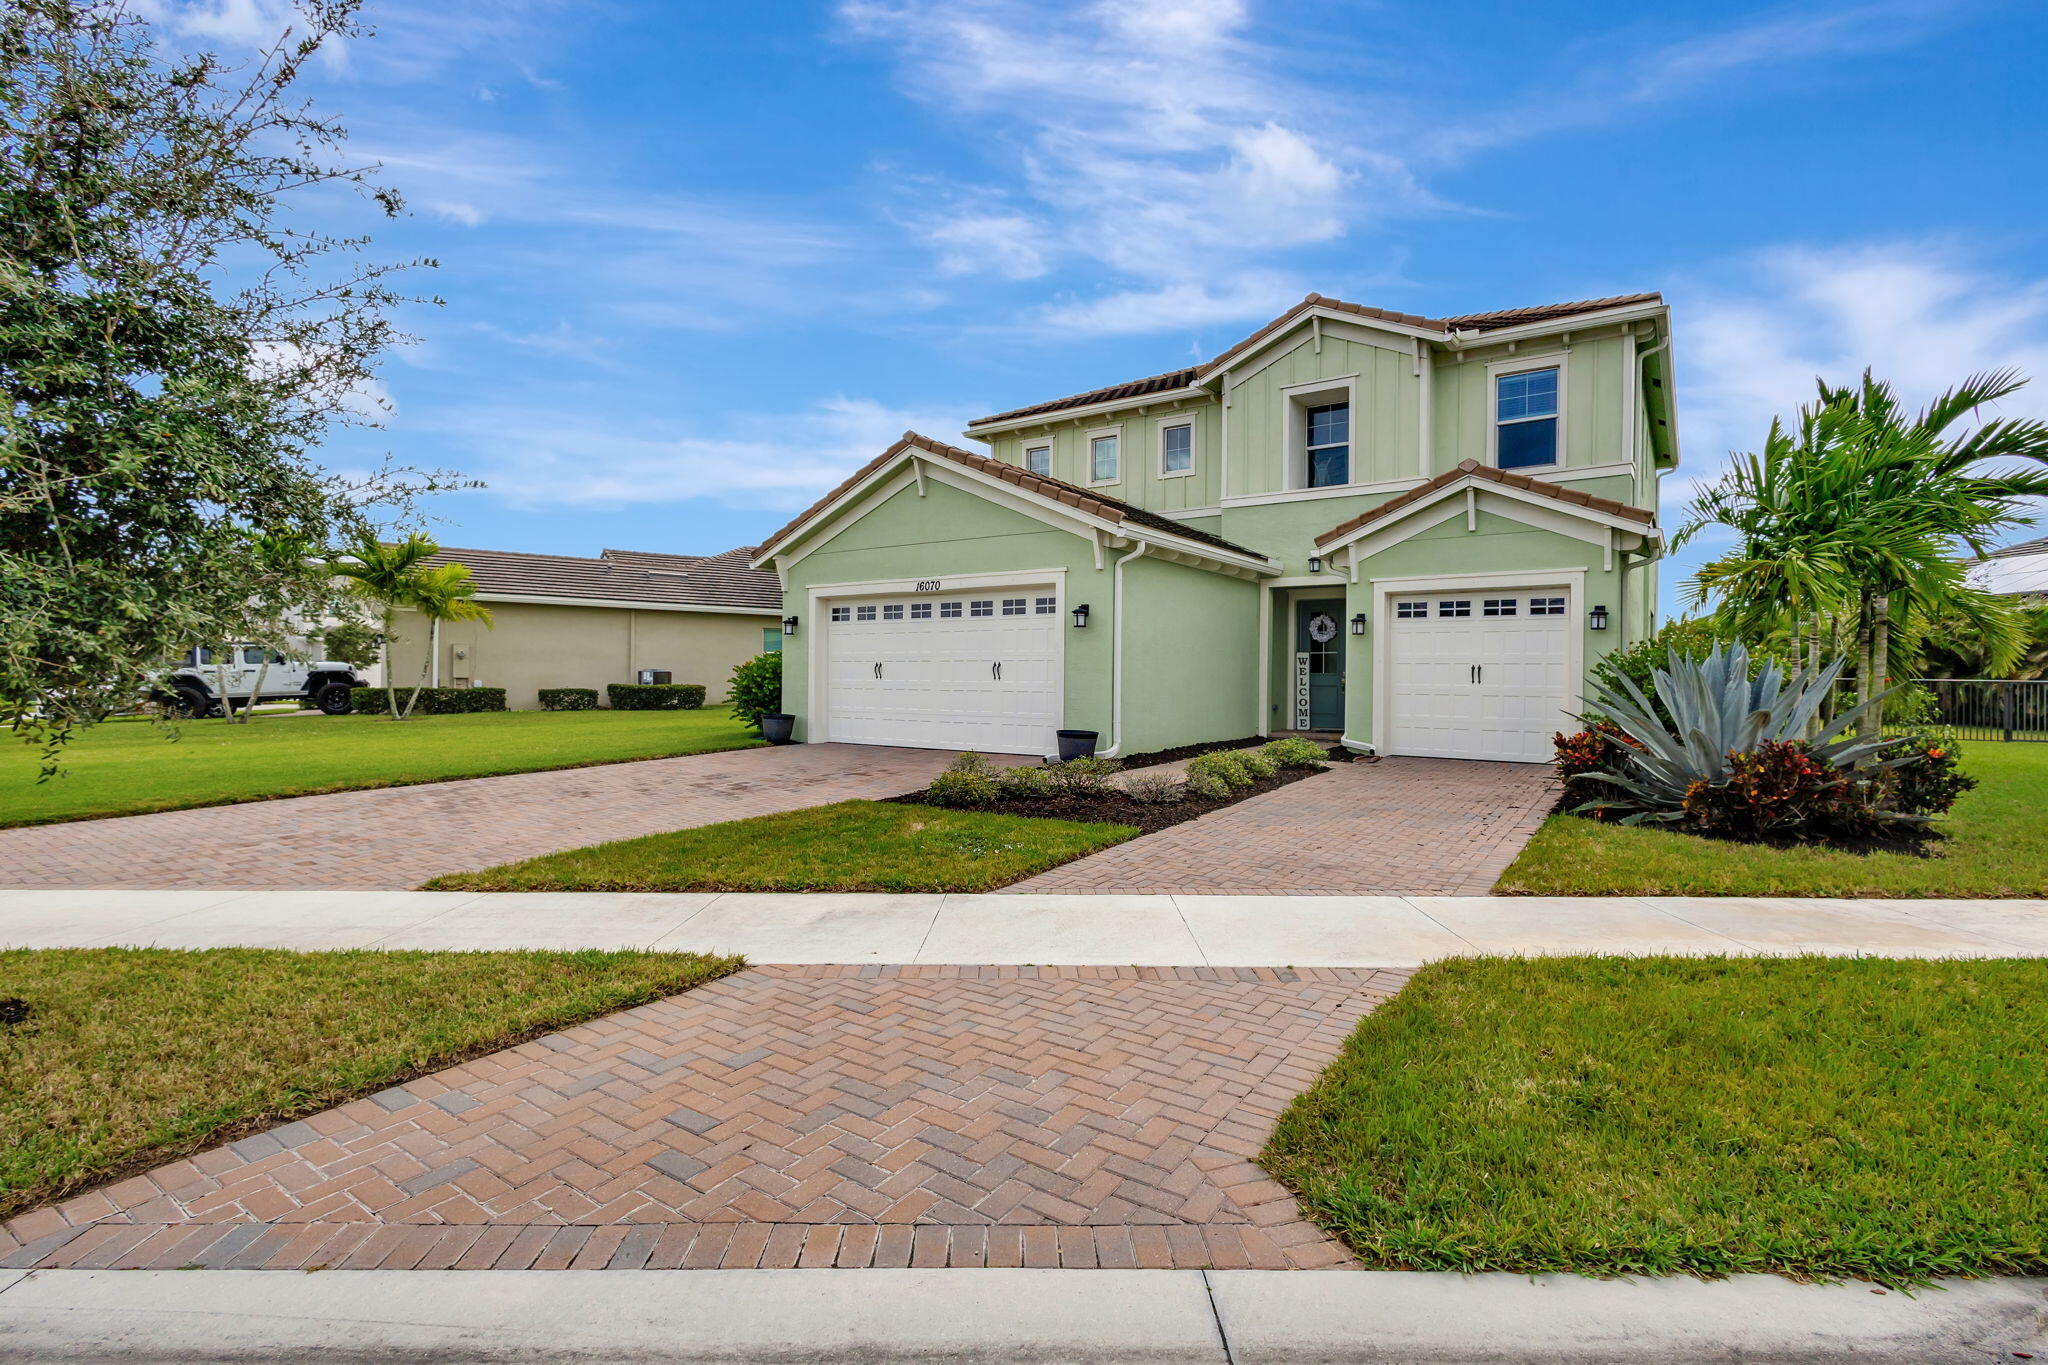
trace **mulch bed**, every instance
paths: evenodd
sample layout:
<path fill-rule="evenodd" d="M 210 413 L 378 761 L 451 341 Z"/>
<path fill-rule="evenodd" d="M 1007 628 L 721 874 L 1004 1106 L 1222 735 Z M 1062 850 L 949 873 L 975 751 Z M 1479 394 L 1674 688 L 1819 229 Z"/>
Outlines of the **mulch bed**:
<path fill-rule="evenodd" d="M 1031 800 L 999 799 L 989 810 L 995 813 L 1032 817 L 1130 825 L 1150 834 L 1317 775 L 1314 769 L 1287 769 L 1219 799 L 1189 798 L 1176 803 L 1145 803 L 1119 790 L 1093 797 L 1059 796 Z M 893 803 L 927 805 L 923 792 L 889 798 Z"/>

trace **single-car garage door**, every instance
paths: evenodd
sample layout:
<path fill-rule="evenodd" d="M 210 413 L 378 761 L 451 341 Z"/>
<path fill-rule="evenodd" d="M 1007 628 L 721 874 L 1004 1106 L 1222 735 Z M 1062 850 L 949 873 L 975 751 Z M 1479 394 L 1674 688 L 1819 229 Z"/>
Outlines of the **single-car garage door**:
<path fill-rule="evenodd" d="M 1568 593 L 1559 588 L 1536 590 L 1471 590 L 1398 596 L 1392 600 L 1389 752 L 1397 754 L 1472 759 L 1541 762 L 1553 757 L 1552 733 L 1574 727 L 1565 709 L 1571 704 Z"/>
<path fill-rule="evenodd" d="M 1048 585 L 900 596 L 854 596 L 831 599 L 826 605 L 825 738 L 837 742 L 1039 755 L 1054 753 L 1062 702 L 1060 610 L 1056 590 Z"/>

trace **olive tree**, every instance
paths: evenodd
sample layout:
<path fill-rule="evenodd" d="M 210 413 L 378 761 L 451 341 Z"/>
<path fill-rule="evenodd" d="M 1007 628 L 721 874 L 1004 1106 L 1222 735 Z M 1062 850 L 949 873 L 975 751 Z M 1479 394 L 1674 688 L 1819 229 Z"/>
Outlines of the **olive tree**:
<path fill-rule="evenodd" d="M 418 493 L 452 485 L 447 475 L 391 467 L 352 477 L 326 472 L 313 455 L 336 425 L 377 421 L 373 381 L 381 356 L 396 341 L 394 272 L 431 262 L 374 263 L 362 255 L 367 240 L 310 227 L 303 196 L 352 187 L 376 214 L 399 214 L 400 198 L 342 152 L 343 128 L 295 99 L 292 87 L 323 42 L 358 35 L 357 0 L 300 0 L 293 28 L 239 67 L 208 53 L 175 55 L 119 0 L 10 0 L 0 11 L 0 415 L 0 720 L 54 756 L 70 732 L 132 702 L 176 653 L 244 633 L 252 597 L 317 599 L 325 585 L 320 549 L 406 511 Z M 315 551 L 276 558 L 287 543 Z"/>

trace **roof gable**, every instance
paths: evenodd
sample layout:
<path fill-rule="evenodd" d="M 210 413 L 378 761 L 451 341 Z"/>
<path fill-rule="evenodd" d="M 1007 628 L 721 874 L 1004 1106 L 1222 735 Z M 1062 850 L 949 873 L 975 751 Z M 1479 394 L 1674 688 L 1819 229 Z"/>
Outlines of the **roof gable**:
<path fill-rule="evenodd" d="M 1072 484 L 906 431 L 899 440 L 770 536 L 753 553 L 753 563 L 765 563 L 777 547 L 879 471 L 907 453 L 940 459 L 1060 504 L 1116 524 L 1133 526 L 1266 563 L 1264 554 L 1133 505 Z"/>
<path fill-rule="evenodd" d="M 1467 459 L 1451 469 L 1372 508 L 1315 537 L 1318 548 L 1351 538 L 1360 531 L 1391 519 L 1430 500 L 1443 491 L 1464 481 L 1490 483 L 1541 496 L 1571 508 L 1580 508 L 1640 523 L 1646 528 L 1655 526 L 1655 515 L 1648 510 L 1579 490 L 1492 467 Z"/>
<path fill-rule="evenodd" d="M 1436 333 L 1448 339 L 1455 334 L 1480 333 L 1543 323 L 1615 308 L 1662 302 L 1660 293 L 1650 292 L 1435 318 L 1361 305 L 1314 293 L 1202 364 L 974 419 L 969 430 L 983 426 L 1180 390 L 1198 384 L 1248 351 L 1289 328 L 1311 311 L 1322 310 L 1385 323 L 1413 332 Z"/>

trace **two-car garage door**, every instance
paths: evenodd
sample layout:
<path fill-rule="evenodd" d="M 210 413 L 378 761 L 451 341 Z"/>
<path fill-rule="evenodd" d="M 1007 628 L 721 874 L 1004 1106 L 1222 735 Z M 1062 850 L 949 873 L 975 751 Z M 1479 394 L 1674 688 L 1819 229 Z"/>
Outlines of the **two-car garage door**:
<path fill-rule="evenodd" d="M 1389 751 L 1395 754 L 1454 758 L 1541 762 L 1553 757 L 1552 733 L 1573 724 L 1567 713 L 1574 691 L 1569 673 L 1571 623 L 1566 590 L 1461 590 L 1400 595 L 1392 598 Z"/>
<path fill-rule="evenodd" d="M 825 605 L 825 738 L 837 742 L 1039 755 L 1054 752 L 1061 710 L 1061 615 L 1057 592 L 1051 586 L 991 588 L 976 591 L 840 597 Z"/>

